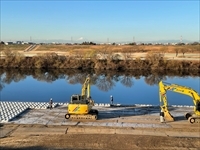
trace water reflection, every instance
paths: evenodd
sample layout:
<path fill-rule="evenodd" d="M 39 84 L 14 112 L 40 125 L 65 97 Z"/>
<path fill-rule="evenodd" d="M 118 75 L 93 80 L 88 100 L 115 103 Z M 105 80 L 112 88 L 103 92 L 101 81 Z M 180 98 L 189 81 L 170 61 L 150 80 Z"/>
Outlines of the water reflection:
<path fill-rule="evenodd" d="M 115 102 L 126 104 L 140 103 L 147 104 L 159 104 L 158 91 L 158 82 L 162 80 L 183 85 L 194 88 L 199 94 L 199 73 L 183 72 L 177 72 L 179 71 L 171 72 L 153 72 L 138 70 L 134 70 L 126 72 L 103 71 L 97 70 L 66 70 L 62 69 L 48 70 L 24 70 L 9 69 L 5 70 L 0 70 L 0 85 L 1 95 L 0 100 L 15 101 L 17 100 L 22 101 L 48 101 L 50 97 L 54 97 L 55 101 L 61 102 L 65 102 L 69 100 L 72 94 L 81 94 L 81 86 L 88 74 L 90 74 L 91 78 L 91 93 L 94 98 L 96 102 L 102 102 L 109 103 L 110 101 L 109 99 L 110 95 L 114 95 Z M 176 96 L 177 95 L 173 95 L 168 98 L 173 100 L 169 104 L 181 104 L 177 100 L 181 99 L 181 103 L 186 104 L 192 104 L 191 100 L 186 99 L 184 94 L 182 98 L 180 95 Z"/>
<path fill-rule="evenodd" d="M 101 90 L 103 91 L 107 91 L 111 90 L 114 85 L 115 87 L 115 84 L 113 80 L 113 76 L 107 75 L 102 75 L 98 77 L 97 77 L 95 81 L 95 85 Z"/>
<path fill-rule="evenodd" d="M 166 80 L 166 76 L 160 76 L 156 74 L 152 74 L 146 77 L 145 78 L 145 82 L 150 85 L 158 84 L 160 82 L 158 81 L 165 80 Z"/>
<path fill-rule="evenodd" d="M 77 70 L 69 69 L 71 70 L 60 69 L 44 70 L 40 69 L 30 70 L 26 69 L 22 70 L 16 69 L 6 69 L 0 71 L 0 91 L 4 88 L 6 84 L 10 84 L 12 82 L 18 82 L 22 80 L 26 79 L 27 76 L 32 76 L 32 78 L 36 79 L 36 80 L 45 82 L 50 83 L 59 79 L 66 79 L 66 81 L 70 84 L 75 84 L 79 83 L 81 84 L 84 82 L 87 75 L 90 74 L 91 78 L 91 84 L 97 86 L 99 90 L 105 91 L 109 91 L 110 90 L 114 87 L 116 82 L 120 82 L 123 85 L 127 87 L 131 87 L 135 84 L 134 83 L 133 77 L 137 80 L 144 76 L 144 78 L 145 82 L 149 85 L 157 85 L 160 80 L 166 80 L 166 76 L 170 77 L 176 76 L 185 77 L 189 76 L 198 77 L 199 75 L 200 74 L 195 71 L 194 73 L 190 72 L 167 72 L 167 73 L 163 71 L 161 72 L 152 72 L 140 70 L 134 70 L 126 72 L 105 71 L 95 70 Z"/>

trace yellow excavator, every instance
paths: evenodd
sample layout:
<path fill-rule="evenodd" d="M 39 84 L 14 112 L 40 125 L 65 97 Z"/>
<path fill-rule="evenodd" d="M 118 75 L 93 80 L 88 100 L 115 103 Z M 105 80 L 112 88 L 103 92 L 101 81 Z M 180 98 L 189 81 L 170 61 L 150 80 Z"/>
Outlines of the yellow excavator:
<path fill-rule="evenodd" d="M 90 92 L 90 77 L 88 76 L 82 86 L 82 88 L 81 95 L 77 94 L 72 95 L 71 98 L 71 99 L 68 105 L 67 112 L 65 116 L 66 119 L 90 119 L 97 120 L 98 116 L 98 110 L 92 108 L 94 105 L 94 100 L 91 99 Z"/>
<path fill-rule="evenodd" d="M 191 123 L 199 123 L 200 121 L 200 97 L 198 93 L 193 89 L 185 86 L 182 86 L 175 84 L 166 83 L 162 81 L 160 81 L 159 84 L 159 92 L 160 102 L 161 112 L 161 116 L 163 116 L 166 121 L 174 121 L 174 118 L 170 113 L 168 109 L 168 105 L 167 98 L 166 94 L 168 90 L 173 92 L 177 92 L 178 93 L 187 95 L 191 97 L 193 97 L 192 98 L 194 105 L 194 112 L 190 112 L 185 114 L 186 119 Z"/>

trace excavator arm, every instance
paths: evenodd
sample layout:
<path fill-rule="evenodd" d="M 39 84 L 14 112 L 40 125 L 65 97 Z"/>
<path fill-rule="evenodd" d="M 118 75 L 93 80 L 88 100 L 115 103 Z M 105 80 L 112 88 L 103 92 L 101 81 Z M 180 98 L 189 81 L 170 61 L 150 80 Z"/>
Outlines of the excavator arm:
<path fill-rule="evenodd" d="M 190 96 L 192 98 L 194 105 L 194 113 L 195 115 L 200 117 L 200 97 L 198 93 L 193 89 L 185 86 L 181 86 L 176 84 L 165 83 L 161 81 L 159 83 L 159 92 L 160 102 L 161 112 L 165 113 L 164 114 L 165 119 L 170 121 L 174 121 L 174 118 L 170 113 L 168 109 L 168 103 L 166 94 L 168 90 L 171 91 L 182 94 Z M 186 116 L 187 120 L 189 117 L 188 115 L 188 117 Z"/>
<path fill-rule="evenodd" d="M 94 102 L 91 98 L 90 91 L 90 77 L 88 76 L 85 81 L 83 85 L 82 84 L 82 89 L 81 96 L 83 100 L 88 100 L 89 103 L 93 106 L 94 106 Z"/>
<path fill-rule="evenodd" d="M 87 77 L 83 85 L 82 84 L 82 88 L 81 95 L 84 100 L 85 100 L 90 97 L 90 77 Z"/>
<path fill-rule="evenodd" d="M 160 101 L 161 113 L 164 113 L 162 114 L 165 119 L 169 121 L 174 121 L 174 118 L 170 113 L 168 109 L 168 103 L 166 93 L 167 92 L 165 88 L 165 86 L 162 81 L 160 82 L 159 83 L 159 97 Z"/>

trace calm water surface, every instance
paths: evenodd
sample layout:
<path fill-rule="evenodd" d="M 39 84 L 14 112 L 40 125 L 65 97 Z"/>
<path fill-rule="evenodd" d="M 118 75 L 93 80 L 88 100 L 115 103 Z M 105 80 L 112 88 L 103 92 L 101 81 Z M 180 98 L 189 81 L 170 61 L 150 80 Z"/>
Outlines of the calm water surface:
<path fill-rule="evenodd" d="M 99 75 L 92 74 L 91 96 L 95 101 L 97 103 L 109 103 L 110 94 L 114 96 L 114 103 L 129 104 L 146 104 L 159 105 L 158 85 L 158 81 L 161 79 L 166 82 L 177 84 L 190 87 L 195 90 L 199 93 L 200 89 L 200 78 L 188 76 L 184 77 L 174 76 L 155 77 L 148 76 L 146 77 L 142 76 L 138 77 L 122 75 L 117 75 L 117 72 L 114 76 L 103 75 L 105 74 Z M 1 75 L 1 84 L 0 101 L 21 101 L 28 102 L 26 101 L 39 102 L 48 102 L 50 98 L 53 98 L 54 102 L 69 102 L 71 94 L 81 94 L 81 89 L 82 83 L 85 78 L 83 74 L 67 75 L 62 75 L 52 79 L 48 77 L 44 77 L 49 75 L 47 71 L 46 73 L 42 75 L 45 79 L 36 77 L 33 75 L 24 75 L 18 79 L 19 78 L 10 79 L 8 82 L 7 79 L 8 74 L 5 73 Z M 168 97 L 169 104 L 178 105 L 193 105 L 191 97 L 184 95 L 168 91 L 167 95 Z"/>

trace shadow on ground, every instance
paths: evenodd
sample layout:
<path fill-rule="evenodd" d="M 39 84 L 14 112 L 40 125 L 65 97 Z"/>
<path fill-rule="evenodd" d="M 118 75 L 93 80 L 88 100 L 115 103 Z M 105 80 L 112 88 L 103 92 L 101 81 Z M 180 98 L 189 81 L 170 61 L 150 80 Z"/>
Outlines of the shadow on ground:
<path fill-rule="evenodd" d="M 39 146 L 31 146 L 27 147 L 21 147 L 17 148 L 5 147 L 0 147 L 0 150 L 58 150 L 58 149 L 45 147 Z M 59 150 L 74 150 L 76 149 L 68 148 L 64 148 L 60 149 L 60 147 Z M 76 150 L 78 150 L 77 148 Z"/>

